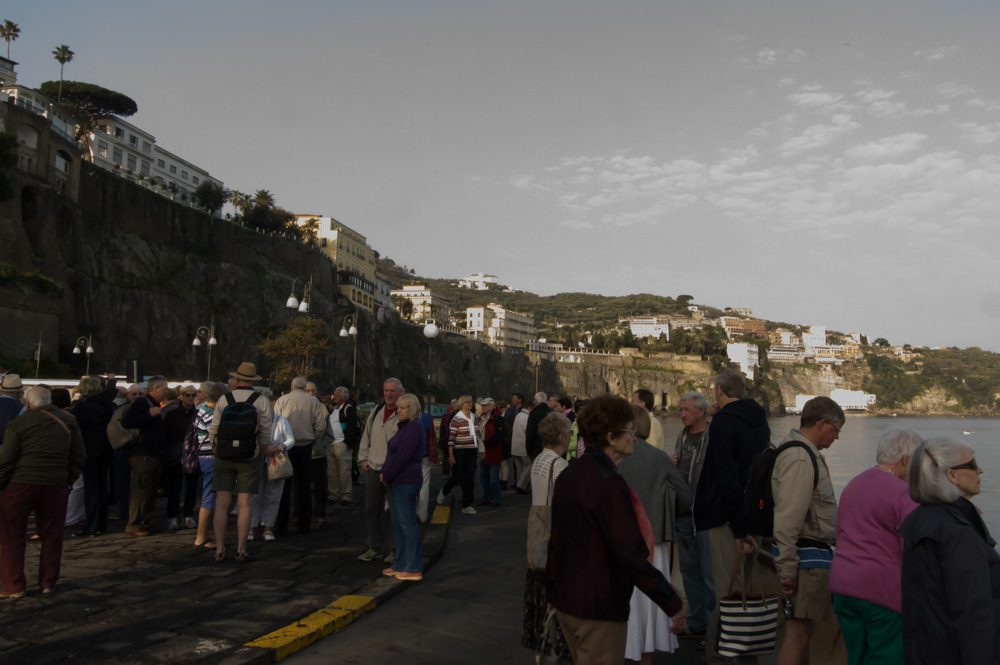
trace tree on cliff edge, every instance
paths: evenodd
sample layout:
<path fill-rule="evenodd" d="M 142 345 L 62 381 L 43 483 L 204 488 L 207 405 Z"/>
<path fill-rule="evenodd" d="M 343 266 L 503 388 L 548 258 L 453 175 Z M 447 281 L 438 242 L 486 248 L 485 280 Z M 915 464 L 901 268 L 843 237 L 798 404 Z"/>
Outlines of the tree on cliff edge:
<path fill-rule="evenodd" d="M 273 379 L 275 383 L 281 385 L 289 383 L 295 376 L 309 376 L 315 374 L 318 360 L 334 349 L 335 338 L 331 335 L 329 324 L 322 319 L 305 316 L 296 319 L 286 328 L 276 335 L 270 335 L 258 344 L 258 350 L 273 361 Z"/>
<path fill-rule="evenodd" d="M 220 184 L 210 180 L 206 180 L 199 185 L 192 194 L 193 202 L 213 216 L 224 207 L 223 206 L 229 199 L 232 193 Z"/>
<path fill-rule="evenodd" d="M 129 117 L 138 111 L 136 102 L 124 94 L 94 84 L 72 81 L 46 81 L 39 86 L 38 91 L 49 97 L 61 96 L 60 105 L 80 122 L 76 138 L 82 142 L 89 156 L 90 147 L 89 135 L 97 130 L 97 119 L 105 116 Z"/>

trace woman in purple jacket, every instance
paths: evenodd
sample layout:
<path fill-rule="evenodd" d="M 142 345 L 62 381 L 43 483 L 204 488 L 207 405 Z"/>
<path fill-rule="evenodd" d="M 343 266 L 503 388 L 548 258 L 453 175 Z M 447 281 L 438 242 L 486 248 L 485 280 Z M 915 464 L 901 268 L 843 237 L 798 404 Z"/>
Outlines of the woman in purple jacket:
<path fill-rule="evenodd" d="M 426 433 L 420 419 L 421 413 L 419 401 L 414 395 L 405 394 L 398 399 L 396 415 L 399 423 L 396 434 L 389 440 L 386 459 L 380 473 L 380 479 L 389 489 L 390 516 L 395 538 L 396 554 L 392 567 L 384 570 L 384 575 L 410 581 L 422 580 L 423 562 L 419 528 L 417 520 L 417 498 L 423 481 L 422 462 L 427 444 Z"/>

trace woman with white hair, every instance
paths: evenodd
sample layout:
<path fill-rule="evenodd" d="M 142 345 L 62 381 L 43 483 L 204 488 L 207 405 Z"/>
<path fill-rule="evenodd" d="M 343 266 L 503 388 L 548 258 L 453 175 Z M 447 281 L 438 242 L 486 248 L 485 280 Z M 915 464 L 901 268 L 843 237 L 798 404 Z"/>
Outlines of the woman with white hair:
<path fill-rule="evenodd" d="M 977 509 L 969 500 L 980 492 L 980 468 L 970 447 L 957 439 L 942 437 L 923 442 L 914 453 L 909 476 L 909 494 L 919 505 L 899 527 L 903 540 L 902 578 L 903 598 L 902 624 L 905 662 L 909 665 L 995 664 L 1000 653 L 1000 555 Z"/>
<path fill-rule="evenodd" d="M 910 498 L 907 480 L 911 459 L 922 438 L 913 430 L 893 427 L 883 433 L 876 452 L 876 465 L 855 477 L 843 490 L 838 509 L 836 528 L 836 547 L 829 581 L 835 610 L 847 648 L 849 663 L 900 663 L 903 659 L 901 593 L 902 541 L 898 530 L 903 521 L 918 505 Z"/>

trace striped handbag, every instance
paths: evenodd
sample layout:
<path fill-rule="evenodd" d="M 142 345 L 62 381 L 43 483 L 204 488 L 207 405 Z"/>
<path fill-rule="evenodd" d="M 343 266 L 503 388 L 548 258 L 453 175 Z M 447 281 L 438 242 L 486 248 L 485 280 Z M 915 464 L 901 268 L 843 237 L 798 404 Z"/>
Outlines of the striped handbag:
<path fill-rule="evenodd" d="M 769 654 L 775 652 L 775 646 L 779 603 L 777 594 L 747 594 L 743 556 L 738 556 L 734 567 L 728 594 L 719 601 L 719 627 L 716 648 L 717 653 L 724 657 L 734 657 Z M 734 586 L 738 574 L 741 583 L 739 592 L 734 594 Z"/>

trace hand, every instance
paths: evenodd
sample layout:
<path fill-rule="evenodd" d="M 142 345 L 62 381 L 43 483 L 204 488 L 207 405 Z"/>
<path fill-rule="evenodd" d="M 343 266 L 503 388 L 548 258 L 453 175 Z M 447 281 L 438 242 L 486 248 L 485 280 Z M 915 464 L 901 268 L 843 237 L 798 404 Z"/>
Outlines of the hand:
<path fill-rule="evenodd" d="M 708 416 L 714 416 L 719 412 L 721 408 L 718 403 L 714 403 L 710 405 L 709 412 Z"/>
<path fill-rule="evenodd" d="M 362 470 L 366 472 L 370 470 L 370 466 L 367 460 L 363 460 L 362 462 L 361 460 L 361 466 Z"/>
<path fill-rule="evenodd" d="M 669 456 L 672 462 L 676 465 L 678 460 L 678 456 L 676 453 Z"/>
<path fill-rule="evenodd" d="M 785 595 L 792 595 L 796 591 L 797 587 L 797 577 L 791 577 L 789 578 L 781 578 L 780 580 L 782 591 Z"/>
<path fill-rule="evenodd" d="M 760 548 L 759 547 L 756 541 L 753 537 L 748 535 L 742 538 L 736 538 L 736 547 L 738 554 L 743 555 L 752 553 Z"/>
<path fill-rule="evenodd" d="M 152 407 L 149 411 L 149 416 L 154 417 L 158 416 L 162 413 L 162 409 L 159 407 Z"/>
<path fill-rule="evenodd" d="M 382 474 L 380 472 L 379 477 L 380 482 L 384 483 L 385 482 Z"/>
<path fill-rule="evenodd" d="M 484 459 L 485 455 L 485 453 L 478 453 L 477 456 L 477 461 L 481 461 Z"/>
<path fill-rule="evenodd" d="M 455 464 L 455 459 L 453 454 L 449 452 L 449 458 L 448 456 L 449 464 L 452 466 L 456 465 Z"/>
<path fill-rule="evenodd" d="M 115 380 L 117 375 L 113 372 L 108 372 L 105 377 L 109 380 Z"/>
<path fill-rule="evenodd" d="M 675 634 L 679 634 L 683 632 L 687 629 L 687 622 L 686 620 L 687 608 L 685 605 L 681 610 L 674 615 L 670 617 L 672 624 L 670 631 Z"/>

